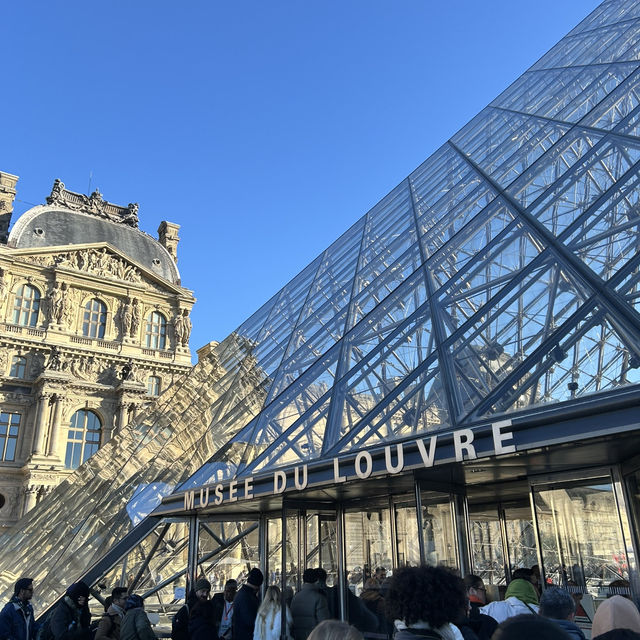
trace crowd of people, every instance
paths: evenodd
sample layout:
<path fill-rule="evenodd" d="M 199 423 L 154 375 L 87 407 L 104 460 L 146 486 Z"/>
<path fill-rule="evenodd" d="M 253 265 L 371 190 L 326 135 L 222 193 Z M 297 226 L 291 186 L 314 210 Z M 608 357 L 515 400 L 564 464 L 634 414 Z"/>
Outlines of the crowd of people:
<path fill-rule="evenodd" d="M 515 570 L 502 600 L 487 602 L 487 590 L 481 577 L 467 574 L 464 579 L 442 565 L 398 568 L 389 579 L 383 567 L 364 579 L 364 588 L 358 598 L 347 583 L 326 587 L 327 573 L 321 568 L 304 570 L 301 589 L 294 595 L 292 589 L 281 590 L 277 585 L 269 585 L 260 599 L 264 578 L 258 567 L 248 570 L 240 587 L 235 579 L 226 580 L 223 591 L 211 596 L 212 584 L 203 576 L 196 581 L 185 603 L 172 618 L 171 640 L 360 640 L 364 638 L 406 640 L 585 640 L 585 636 L 574 620 L 580 610 L 580 593 L 549 584 L 542 591 L 538 572 L 530 569 Z M 33 579 L 21 578 L 15 584 L 14 595 L 0 612 L 0 640 L 157 640 L 145 610 L 143 598 L 124 587 L 116 587 L 104 603 L 104 614 L 92 623 L 88 603 L 91 593 L 84 582 L 73 583 L 44 623 L 36 623 L 31 602 L 34 592 Z M 622 595 L 612 595 L 598 606 L 592 621 L 591 636 L 592 640 L 640 640 L 640 613 L 628 594 L 622 590 Z M 345 609 L 341 605 L 341 591 L 346 596 Z"/>

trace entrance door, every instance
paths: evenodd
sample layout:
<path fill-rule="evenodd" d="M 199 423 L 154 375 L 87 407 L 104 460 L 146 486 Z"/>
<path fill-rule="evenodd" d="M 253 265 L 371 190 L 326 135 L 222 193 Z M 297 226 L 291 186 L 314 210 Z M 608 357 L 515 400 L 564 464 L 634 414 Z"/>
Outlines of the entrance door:
<path fill-rule="evenodd" d="M 533 497 L 538 524 L 544 575 L 547 583 L 575 587 L 595 600 L 604 598 L 614 593 L 629 594 L 629 559 L 627 555 L 627 545 L 622 526 L 627 522 L 624 510 L 619 507 L 611 476 L 566 483 L 533 486 Z M 628 531 L 628 524 L 624 528 Z"/>
<path fill-rule="evenodd" d="M 534 522 L 528 497 L 524 495 L 522 499 L 497 504 L 473 505 L 469 507 L 469 527 L 472 564 L 472 572 L 482 578 L 492 600 L 503 596 L 506 585 L 510 580 L 514 570 L 523 567 L 530 568 L 538 563 Z"/>

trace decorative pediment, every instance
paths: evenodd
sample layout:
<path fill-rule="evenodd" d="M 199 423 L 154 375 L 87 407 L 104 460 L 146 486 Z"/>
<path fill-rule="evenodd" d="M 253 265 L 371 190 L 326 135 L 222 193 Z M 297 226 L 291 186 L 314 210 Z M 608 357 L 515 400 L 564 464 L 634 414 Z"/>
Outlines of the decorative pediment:
<path fill-rule="evenodd" d="M 90 274 L 100 278 L 104 278 L 121 283 L 129 283 L 150 288 L 163 293 L 181 293 L 185 291 L 180 287 L 168 282 L 156 274 L 133 262 L 109 245 L 86 245 L 76 248 L 72 245 L 51 250 L 17 250 L 13 254 L 16 259 L 50 268 L 61 268 Z"/>
<path fill-rule="evenodd" d="M 92 274 L 101 277 L 117 280 L 121 282 L 142 283 L 143 279 L 141 270 L 124 258 L 104 248 L 86 248 L 53 253 L 24 255 L 19 257 L 28 261 L 48 267 L 59 267 L 68 268 Z"/>

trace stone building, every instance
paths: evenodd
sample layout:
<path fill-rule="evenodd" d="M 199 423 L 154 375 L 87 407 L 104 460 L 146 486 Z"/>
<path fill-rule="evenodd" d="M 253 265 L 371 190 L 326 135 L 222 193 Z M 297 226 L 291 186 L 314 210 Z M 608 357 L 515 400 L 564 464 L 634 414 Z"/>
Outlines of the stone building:
<path fill-rule="evenodd" d="M 161 222 L 157 240 L 138 229 L 138 205 L 118 206 L 104 200 L 98 190 L 89 196 L 68 191 L 58 179 L 45 203 L 23 213 L 9 231 L 17 177 L 0 171 L 0 527 L 10 526 L 111 438 L 112 434 L 191 368 L 189 313 L 195 301 L 192 292 L 182 287 L 177 266 L 178 224 Z"/>

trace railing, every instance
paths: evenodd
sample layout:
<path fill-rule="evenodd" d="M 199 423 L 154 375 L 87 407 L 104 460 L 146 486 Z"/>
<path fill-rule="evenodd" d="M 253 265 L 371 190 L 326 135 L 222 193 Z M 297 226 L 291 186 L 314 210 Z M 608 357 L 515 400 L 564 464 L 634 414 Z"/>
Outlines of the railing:
<path fill-rule="evenodd" d="M 96 344 L 100 347 L 114 350 L 118 350 L 119 348 L 119 343 L 110 341 L 98 340 Z"/>
<path fill-rule="evenodd" d="M 92 339 L 75 336 L 71 336 L 71 342 L 73 342 L 79 344 L 92 345 L 93 342 Z"/>

